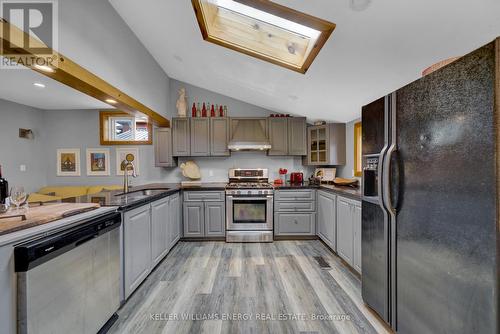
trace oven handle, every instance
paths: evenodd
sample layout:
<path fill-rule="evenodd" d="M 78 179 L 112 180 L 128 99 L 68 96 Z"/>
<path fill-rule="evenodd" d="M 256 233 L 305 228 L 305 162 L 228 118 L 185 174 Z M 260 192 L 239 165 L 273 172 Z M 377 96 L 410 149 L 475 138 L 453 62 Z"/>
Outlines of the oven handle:
<path fill-rule="evenodd" d="M 274 196 L 258 197 L 247 197 L 233 196 L 227 195 L 229 196 L 225 196 L 229 199 L 234 199 L 246 201 L 267 200 L 274 198 L 272 197 Z"/>

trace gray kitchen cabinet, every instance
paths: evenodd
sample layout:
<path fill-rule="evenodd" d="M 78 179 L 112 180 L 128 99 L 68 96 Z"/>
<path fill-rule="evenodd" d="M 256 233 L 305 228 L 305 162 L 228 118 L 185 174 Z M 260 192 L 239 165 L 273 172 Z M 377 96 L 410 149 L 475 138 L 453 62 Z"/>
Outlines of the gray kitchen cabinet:
<path fill-rule="evenodd" d="M 151 221 L 150 204 L 134 209 L 124 213 L 123 227 L 124 239 L 124 288 L 125 298 L 128 298 L 132 293 L 142 282 L 149 274 L 151 269 Z"/>
<path fill-rule="evenodd" d="M 306 189 L 298 190 L 295 189 L 291 190 L 275 190 L 274 215 L 274 235 L 282 237 L 287 236 L 316 236 L 316 211 L 315 190 L 311 189 Z"/>
<path fill-rule="evenodd" d="M 271 148 L 268 152 L 268 155 L 274 156 L 272 155 L 283 156 L 288 155 L 288 123 L 287 118 L 282 118 L 270 117 L 268 119 L 269 139 L 271 144 Z"/>
<path fill-rule="evenodd" d="M 268 121 L 269 137 L 272 148 L 268 151 L 268 155 L 273 156 L 307 156 L 307 129 L 306 118 L 300 117 L 289 117 L 283 118 L 277 117 L 269 117 Z"/>
<path fill-rule="evenodd" d="M 205 236 L 204 221 L 204 202 L 184 202 L 183 205 L 184 236 L 185 237 L 201 237 Z"/>
<path fill-rule="evenodd" d="M 169 198 L 167 197 L 151 203 L 151 245 L 152 267 L 154 267 L 163 259 L 170 249 L 170 233 L 169 229 L 171 228 L 170 220 L 171 214 L 169 206 Z"/>
<path fill-rule="evenodd" d="M 344 198 L 338 195 L 337 200 L 337 254 L 343 259 L 350 265 L 353 265 L 353 217 L 352 219 L 353 214 L 352 203 Z"/>
<path fill-rule="evenodd" d="M 362 220 L 361 202 L 357 201 L 354 205 L 353 212 L 354 234 L 353 239 L 354 237 L 354 243 L 353 252 L 354 250 L 353 259 L 353 268 L 360 273 L 362 272 L 362 259 L 361 255 L 362 247 L 361 228 Z"/>
<path fill-rule="evenodd" d="M 190 122 L 191 151 L 190 156 L 210 156 L 210 118 L 192 118 Z"/>
<path fill-rule="evenodd" d="M 293 117 L 287 118 L 288 124 L 288 155 L 293 156 L 307 156 L 307 127 L 306 118 L 300 117 Z"/>
<path fill-rule="evenodd" d="M 172 154 L 174 157 L 183 156 L 190 156 L 191 152 L 190 137 L 190 118 L 172 118 Z"/>
<path fill-rule="evenodd" d="M 181 236 L 182 223 L 181 202 L 179 193 L 170 196 L 169 205 L 170 218 L 169 239 L 169 249 L 175 246 L 175 245 L 179 240 Z"/>
<path fill-rule="evenodd" d="M 274 234 L 277 236 L 315 236 L 316 212 L 304 213 L 292 213 L 282 212 L 280 213 L 275 213 L 275 229 Z"/>
<path fill-rule="evenodd" d="M 184 197 L 183 208 L 184 238 L 202 238 L 225 237 L 225 198 L 224 191 L 184 191 Z"/>
<path fill-rule="evenodd" d="M 220 236 L 225 236 L 225 202 L 205 202 L 205 209 L 204 213 L 205 221 L 205 235 L 209 237 Z"/>
<path fill-rule="evenodd" d="M 337 196 L 337 251 L 338 255 L 357 271 L 361 273 L 361 203 L 358 201 L 340 196 Z"/>
<path fill-rule="evenodd" d="M 229 135 L 229 118 L 210 118 L 210 156 L 230 156 L 230 150 L 228 149 Z"/>
<path fill-rule="evenodd" d="M 155 158 L 155 167 L 175 167 L 177 164 L 176 160 L 173 156 L 172 135 L 170 128 L 157 128 L 154 133 L 155 134 L 154 138 Z"/>
<path fill-rule="evenodd" d="M 303 163 L 307 165 L 321 166 L 322 165 L 345 165 L 346 161 L 346 137 L 345 124 L 341 123 L 330 123 L 324 125 L 314 126 L 307 128 L 307 142 L 308 146 L 307 151 L 307 155 L 304 159 Z"/>
<path fill-rule="evenodd" d="M 319 190 L 317 193 L 317 233 L 320 238 L 329 246 L 336 252 L 336 195 L 325 191 Z"/>

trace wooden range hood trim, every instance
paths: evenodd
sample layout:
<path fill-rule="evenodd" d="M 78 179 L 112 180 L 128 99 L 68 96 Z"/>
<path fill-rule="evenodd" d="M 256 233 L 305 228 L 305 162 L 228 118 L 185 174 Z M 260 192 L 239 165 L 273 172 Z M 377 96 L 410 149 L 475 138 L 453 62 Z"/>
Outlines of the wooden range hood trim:
<path fill-rule="evenodd" d="M 57 65 L 53 66 L 54 72 L 50 73 L 39 69 L 33 66 L 26 66 L 43 75 L 51 78 L 85 94 L 91 96 L 120 110 L 133 115 L 144 115 L 148 116 L 150 122 L 160 127 L 170 127 L 170 121 L 146 106 L 94 74 L 87 70 L 70 59 L 54 50 L 52 50 L 54 56 L 58 58 Z M 30 45 L 39 45 L 43 43 L 27 34 L 22 30 L 11 24 L 0 17 L 1 30 L 10 29 L 11 33 L 9 36 L 15 35 L 20 37 L 21 34 L 30 39 Z M 6 54 L 3 47 L 4 43 L 9 43 L 15 47 L 23 50 L 21 56 L 28 55 L 38 58 L 42 57 L 4 37 L 4 34 L 0 34 L 0 55 L 5 56 L 10 56 L 13 54 Z M 106 99 L 111 99 L 116 101 L 116 103 L 110 104 Z"/>

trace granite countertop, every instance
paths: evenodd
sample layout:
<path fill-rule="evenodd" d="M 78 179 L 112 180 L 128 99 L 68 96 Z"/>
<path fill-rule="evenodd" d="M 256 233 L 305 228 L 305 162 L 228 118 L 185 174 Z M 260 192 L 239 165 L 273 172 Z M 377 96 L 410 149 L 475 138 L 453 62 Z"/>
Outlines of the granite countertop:
<path fill-rule="evenodd" d="M 315 184 L 309 184 L 307 181 L 302 184 L 291 184 L 287 183 L 286 185 L 274 185 L 275 189 L 277 190 L 281 189 L 285 190 L 300 189 L 320 189 L 332 192 L 352 199 L 358 200 L 362 200 L 361 188 L 354 188 L 350 186 L 340 186 L 324 184 L 319 185 Z"/>

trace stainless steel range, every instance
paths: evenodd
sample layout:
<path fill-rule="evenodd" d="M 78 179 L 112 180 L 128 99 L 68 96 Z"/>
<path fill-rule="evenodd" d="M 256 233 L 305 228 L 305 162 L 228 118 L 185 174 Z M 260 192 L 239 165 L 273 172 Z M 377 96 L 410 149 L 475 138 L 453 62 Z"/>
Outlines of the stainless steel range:
<path fill-rule="evenodd" d="M 226 187 L 226 242 L 273 242 L 273 208 L 274 190 L 268 179 L 268 169 L 229 169 L 229 183 Z"/>

